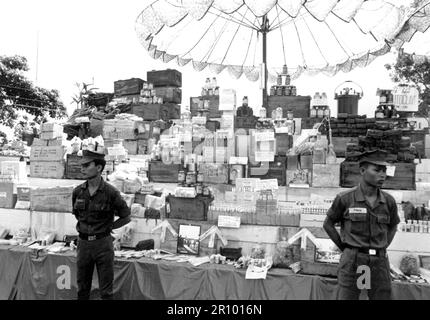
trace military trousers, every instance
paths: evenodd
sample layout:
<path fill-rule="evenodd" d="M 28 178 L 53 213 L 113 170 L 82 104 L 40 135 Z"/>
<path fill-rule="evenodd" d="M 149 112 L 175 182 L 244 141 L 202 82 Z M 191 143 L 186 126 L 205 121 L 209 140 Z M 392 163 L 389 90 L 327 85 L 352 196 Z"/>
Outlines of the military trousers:
<path fill-rule="evenodd" d="M 367 289 L 368 296 L 370 300 L 388 300 L 392 299 L 392 294 L 390 270 L 388 257 L 385 250 L 383 254 L 376 255 L 372 255 L 360 252 L 356 249 L 346 248 L 341 255 L 338 272 L 338 293 L 337 298 L 340 300 L 358 300 L 362 289 Z M 370 277 L 365 276 L 370 270 Z"/>
<path fill-rule="evenodd" d="M 91 291 L 94 269 L 96 266 L 97 272 L 101 299 L 106 300 L 113 300 L 114 261 L 114 251 L 112 238 L 110 235 L 101 239 L 90 241 L 79 238 L 77 249 L 77 274 L 78 296 L 78 300 L 89 300 Z"/>

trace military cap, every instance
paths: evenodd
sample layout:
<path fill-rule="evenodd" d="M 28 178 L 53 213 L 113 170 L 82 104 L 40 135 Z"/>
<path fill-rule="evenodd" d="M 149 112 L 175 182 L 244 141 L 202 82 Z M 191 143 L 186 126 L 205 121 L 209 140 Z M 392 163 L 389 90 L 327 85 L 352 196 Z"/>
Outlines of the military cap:
<path fill-rule="evenodd" d="M 359 158 L 359 162 L 360 164 L 365 163 L 369 163 L 382 166 L 390 166 L 390 163 L 386 162 L 387 155 L 388 153 L 387 152 L 383 150 L 377 149 L 378 150 L 369 151 L 362 153 L 360 157 Z"/>
<path fill-rule="evenodd" d="M 87 150 L 84 150 L 83 153 L 83 157 L 80 163 L 82 165 L 89 163 L 95 160 L 105 160 L 105 155 L 103 154 Z"/>

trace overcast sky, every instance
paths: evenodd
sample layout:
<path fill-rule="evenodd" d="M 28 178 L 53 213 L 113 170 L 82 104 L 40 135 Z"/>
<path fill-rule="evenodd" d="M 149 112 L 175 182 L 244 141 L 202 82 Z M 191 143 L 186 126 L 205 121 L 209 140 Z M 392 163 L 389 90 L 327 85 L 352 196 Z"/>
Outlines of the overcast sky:
<path fill-rule="evenodd" d="M 193 70 L 190 65 L 180 69 L 174 62 L 167 64 L 152 59 L 139 43 L 134 28 L 135 19 L 148 2 L 140 0 L 115 1 L 87 0 L 62 1 L 46 0 L 2 0 L 0 14 L 0 55 L 20 55 L 27 56 L 31 70 L 28 75 L 30 79 L 36 81 L 36 60 L 37 36 L 39 32 L 38 86 L 60 90 L 62 101 L 69 107 L 69 113 L 74 110 L 71 97 L 76 91 L 75 82 L 91 82 L 94 77 L 96 87 L 105 92 L 113 92 L 113 82 L 117 80 L 138 77 L 146 80 L 146 71 L 156 69 L 176 68 L 183 73 L 183 105 L 189 105 L 189 97 L 199 95 L 206 76 L 213 76 L 207 71 L 199 73 Z M 335 88 L 345 80 L 352 80 L 361 85 L 364 91 L 364 97 L 359 104 L 359 113 L 372 115 L 377 103 L 376 88 L 389 88 L 393 86 L 383 64 L 394 62 L 395 54 L 389 54 L 375 60 L 371 65 L 364 69 L 359 68 L 347 74 L 341 72 L 334 77 L 318 76 L 310 78 L 305 76 L 292 83 L 297 86 L 299 95 L 312 95 L 316 92 L 326 91 L 331 98 Z M 244 76 L 238 80 L 233 79 L 225 72 L 218 76 L 218 84 L 223 88 L 233 88 L 237 90 L 239 101 L 245 95 L 249 96 L 250 103 L 257 111 L 261 104 L 261 96 L 258 82 L 249 82 Z M 335 109 L 336 105 L 333 99 L 330 106 Z"/>

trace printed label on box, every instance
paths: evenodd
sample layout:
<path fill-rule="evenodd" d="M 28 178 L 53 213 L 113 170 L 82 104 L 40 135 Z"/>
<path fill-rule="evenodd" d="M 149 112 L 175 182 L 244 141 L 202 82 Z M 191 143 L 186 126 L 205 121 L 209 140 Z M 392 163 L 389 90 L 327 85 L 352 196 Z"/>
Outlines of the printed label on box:
<path fill-rule="evenodd" d="M 218 227 L 230 228 L 234 228 L 239 229 L 240 227 L 241 221 L 241 217 L 239 216 L 225 216 L 221 215 L 219 216 L 218 217 Z"/>

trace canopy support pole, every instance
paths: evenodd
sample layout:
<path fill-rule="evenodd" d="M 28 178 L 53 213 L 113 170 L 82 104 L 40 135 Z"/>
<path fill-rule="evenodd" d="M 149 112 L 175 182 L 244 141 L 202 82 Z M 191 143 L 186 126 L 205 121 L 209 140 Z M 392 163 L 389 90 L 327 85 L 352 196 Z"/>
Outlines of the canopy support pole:
<path fill-rule="evenodd" d="M 262 47 L 263 53 L 262 51 L 263 72 L 264 79 L 263 80 L 262 101 L 263 107 L 267 109 L 268 102 L 267 95 L 267 89 L 268 77 L 267 70 L 268 72 L 267 65 L 267 34 L 269 30 L 269 22 L 266 14 L 264 17 L 263 15 L 263 20 L 261 28 L 262 38 Z"/>

